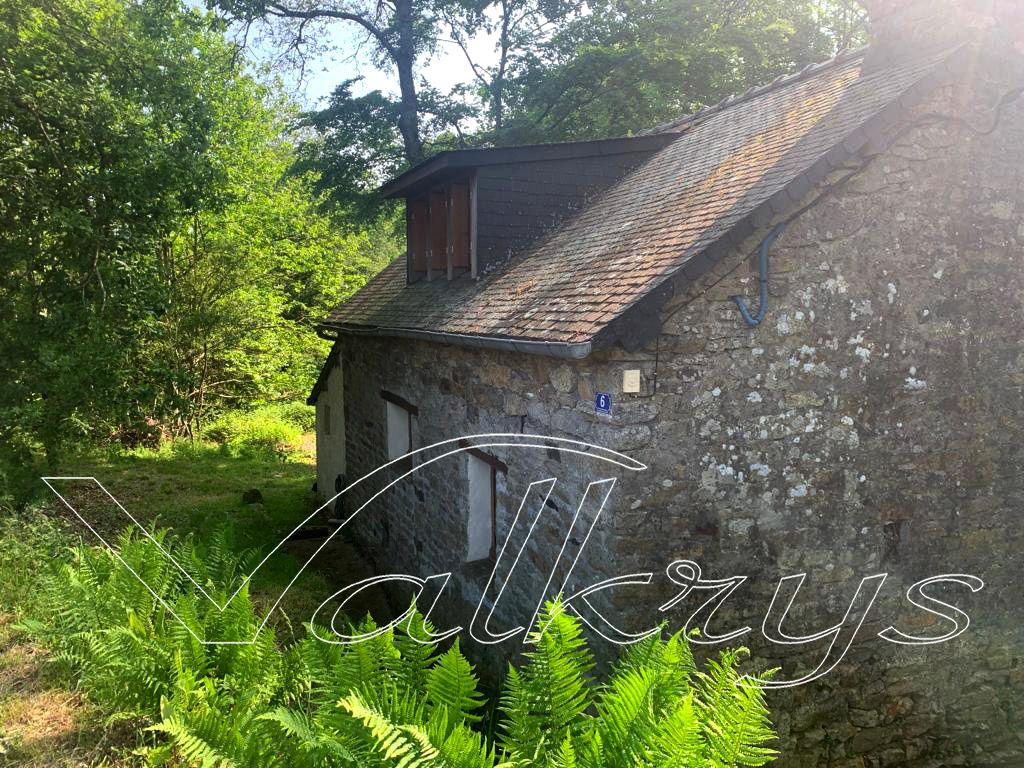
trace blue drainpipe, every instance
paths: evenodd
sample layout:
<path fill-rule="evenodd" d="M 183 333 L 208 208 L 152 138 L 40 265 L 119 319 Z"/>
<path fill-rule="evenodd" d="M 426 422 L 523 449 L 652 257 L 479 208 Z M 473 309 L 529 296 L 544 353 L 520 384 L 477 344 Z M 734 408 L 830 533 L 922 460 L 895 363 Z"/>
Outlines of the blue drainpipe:
<path fill-rule="evenodd" d="M 768 257 L 771 247 L 775 241 L 784 231 L 786 227 L 786 223 L 780 223 L 774 227 L 767 237 L 761 242 L 759 254 L 759 295 L 760 303 L 756 316 L 751 316 L 744 299 L 740 296 L 736 295 L 730 297 L 736 304 L 745 322 L 752 327 L 760 325 L 764 319 L 768 304 Z"/>

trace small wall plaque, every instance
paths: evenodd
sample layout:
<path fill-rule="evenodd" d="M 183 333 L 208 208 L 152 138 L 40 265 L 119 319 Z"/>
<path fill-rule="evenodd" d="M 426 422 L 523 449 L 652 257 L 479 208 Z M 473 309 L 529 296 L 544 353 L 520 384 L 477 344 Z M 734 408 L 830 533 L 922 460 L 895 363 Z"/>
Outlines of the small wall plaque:
<path fill-rule="evenodd" d="M 641 390 L 641 373 L 639 369 L 628 369 L 623 372 L 623 393 L 639 393 Z"/>
<path fill-rule="evenodd" d="M 598 392 L 595 398 L 595 409 L 597 413 L 611 415 L 612 409 L 612 397 L 610 393 Z"/>

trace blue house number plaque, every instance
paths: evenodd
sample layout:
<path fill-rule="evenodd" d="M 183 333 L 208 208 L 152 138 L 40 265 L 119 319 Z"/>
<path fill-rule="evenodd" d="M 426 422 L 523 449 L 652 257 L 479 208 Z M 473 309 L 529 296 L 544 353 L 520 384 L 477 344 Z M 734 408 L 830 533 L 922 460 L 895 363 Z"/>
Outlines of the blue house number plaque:
<path fill-rule="evenodd" d="M 597 392 L 595 400 L 595 409 L 597 413 L 611 415 L 612 409 L 612 397 L 610 393 Z"/>

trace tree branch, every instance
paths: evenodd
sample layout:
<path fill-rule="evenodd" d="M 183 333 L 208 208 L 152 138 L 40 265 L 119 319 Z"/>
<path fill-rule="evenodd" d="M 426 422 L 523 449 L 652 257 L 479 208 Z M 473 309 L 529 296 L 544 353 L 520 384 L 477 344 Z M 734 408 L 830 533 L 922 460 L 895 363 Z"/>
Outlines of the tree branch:
<path fill-rule="evenodd" d="M 397 55 L 397 49 L 390 43 L 384 30 L 368 18 L 360 14 L 326 8 L 314 8 L 307 10 L 294 9 L 277 2 L 272 2 L 267 5 L 269 15 L 285 18 L 308 20 L 324 18 L 351 21 L 361 26 L 375 38 L 381 46 L 393 57 Z"/>

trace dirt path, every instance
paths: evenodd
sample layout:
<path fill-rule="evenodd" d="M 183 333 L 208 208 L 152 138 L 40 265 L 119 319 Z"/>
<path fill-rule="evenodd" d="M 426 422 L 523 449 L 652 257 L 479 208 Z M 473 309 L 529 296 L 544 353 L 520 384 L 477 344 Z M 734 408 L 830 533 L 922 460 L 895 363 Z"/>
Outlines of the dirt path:
<path fill-rule="evenodd" d="M 59 685 L 48 669 L 49 653 L 33 642 L 14 626 L 14 616 L 0 613 L 0 766 L 15 768 L 91 768 L 123 766 L 128 765 L 119 756 L 128 743 L 123 740 L 130 735 L 120 729 L 105 729 L 100 714 L 77 694 Z"/>

